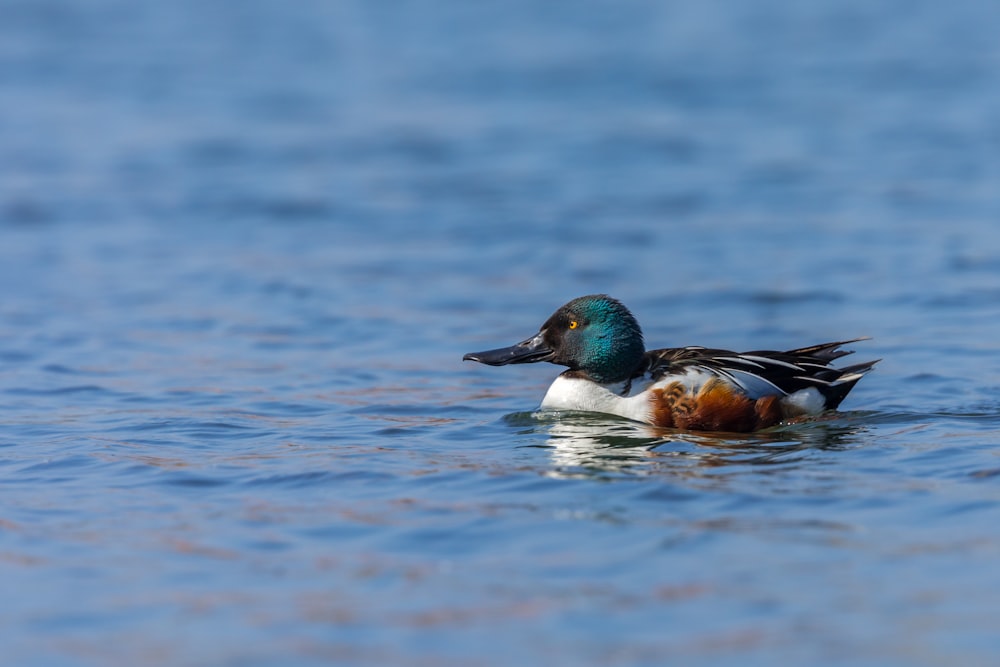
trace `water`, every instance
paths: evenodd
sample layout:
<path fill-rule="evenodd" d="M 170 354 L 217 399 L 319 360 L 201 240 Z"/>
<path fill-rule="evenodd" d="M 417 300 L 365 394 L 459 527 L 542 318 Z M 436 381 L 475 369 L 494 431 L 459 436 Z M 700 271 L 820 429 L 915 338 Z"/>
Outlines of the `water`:
<path fill-rule="evenodd" d="M 8 0 L 0 4 L 0 523 L 0 656 L 10 665 L 322 665 L 994 664 L 998 661 L 1000 470 L 1000 11 L 978 2 L 533 3 L 193 2 L 152 3 Z M 745 437 L 674 433 L 594 415 L 535 415 L 554 366 L 491 368 L 460 362 L 462 353 L 521 341 L 564 301 L 593 291 L 612 293 L 634 309 L 652 346 L 698 344 L 743 349 L 786 348 L 867 334 L 855 357 L 885 359 L 830 419 Z"/>

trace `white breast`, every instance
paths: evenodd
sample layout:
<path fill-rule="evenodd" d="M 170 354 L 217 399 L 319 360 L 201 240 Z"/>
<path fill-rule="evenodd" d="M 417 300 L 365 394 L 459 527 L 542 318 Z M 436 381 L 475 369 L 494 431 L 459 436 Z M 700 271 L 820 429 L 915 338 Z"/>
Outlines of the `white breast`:
<path fill-rule="evenodd" d="M 640 380 L 634 381 L 628 396 L 621 396 L 625 383 L 613 385 L 600 385 L 588 380 L 560 375 L 552 384 L 541 402 L 541 408 L 546 409 L 578 410 L 618 415 L 630 419 L 648 423 L 651 419 L 651 408 L 649 402 L 649 397 L 641 394 L 647 384 Z"/>

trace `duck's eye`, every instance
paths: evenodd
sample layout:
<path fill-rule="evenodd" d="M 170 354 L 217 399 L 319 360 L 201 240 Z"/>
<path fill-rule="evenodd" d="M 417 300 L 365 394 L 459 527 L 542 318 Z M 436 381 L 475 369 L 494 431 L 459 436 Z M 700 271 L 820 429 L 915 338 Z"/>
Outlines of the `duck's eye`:
<path fill-rule="evenodd" d="M 574 329 L 578 328 L 579 324 L 577 320 L 573 320 L 569 322 L 569 329 Z"/>

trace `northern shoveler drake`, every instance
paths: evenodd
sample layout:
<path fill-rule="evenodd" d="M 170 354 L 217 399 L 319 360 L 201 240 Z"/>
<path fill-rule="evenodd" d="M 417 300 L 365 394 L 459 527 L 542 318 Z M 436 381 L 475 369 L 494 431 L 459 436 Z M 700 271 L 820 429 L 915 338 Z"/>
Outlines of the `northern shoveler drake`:
<path fill-rule="evenodd" d="M 773 426 L 784 420 L 835 409 L 863 375 L 872 369 L 878 360 L 835 369 L 830 362 L 851 353 L 839 347 L 865 338 L 821 344 L 787 351 L 757 351 L 738 353 L 726 350 L 689 347 L 645 351 L 641 328 L 629 310 L 620 302 L 606 295 L 591 295 L 574 299 L 557 310 L 533 337 L 510 347 L 467 354 L 462 358 L 494 366 L 545 361 L 568 367 L 550 386 L 540 406 L 544 409 L 578 410 L 611 414 L 657 426 L 693 430 L 748 432 Z"/>

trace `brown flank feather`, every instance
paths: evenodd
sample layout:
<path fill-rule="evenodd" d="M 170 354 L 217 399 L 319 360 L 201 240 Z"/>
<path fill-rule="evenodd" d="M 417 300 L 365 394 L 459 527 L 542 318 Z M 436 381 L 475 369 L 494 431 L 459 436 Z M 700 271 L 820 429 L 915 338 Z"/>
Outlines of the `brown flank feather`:
<path fill-rule="evenodd" d="M 689 393 L 678 381 L 652 391 L 653 421 L 656 426 L 693 430 L 747 432 L 769 427 L 779 423 L 784 417 L 780 396 L 767 396 L 754 400 L 721 380 L 713 378 L 704 384 L 696 395 Z"/>

